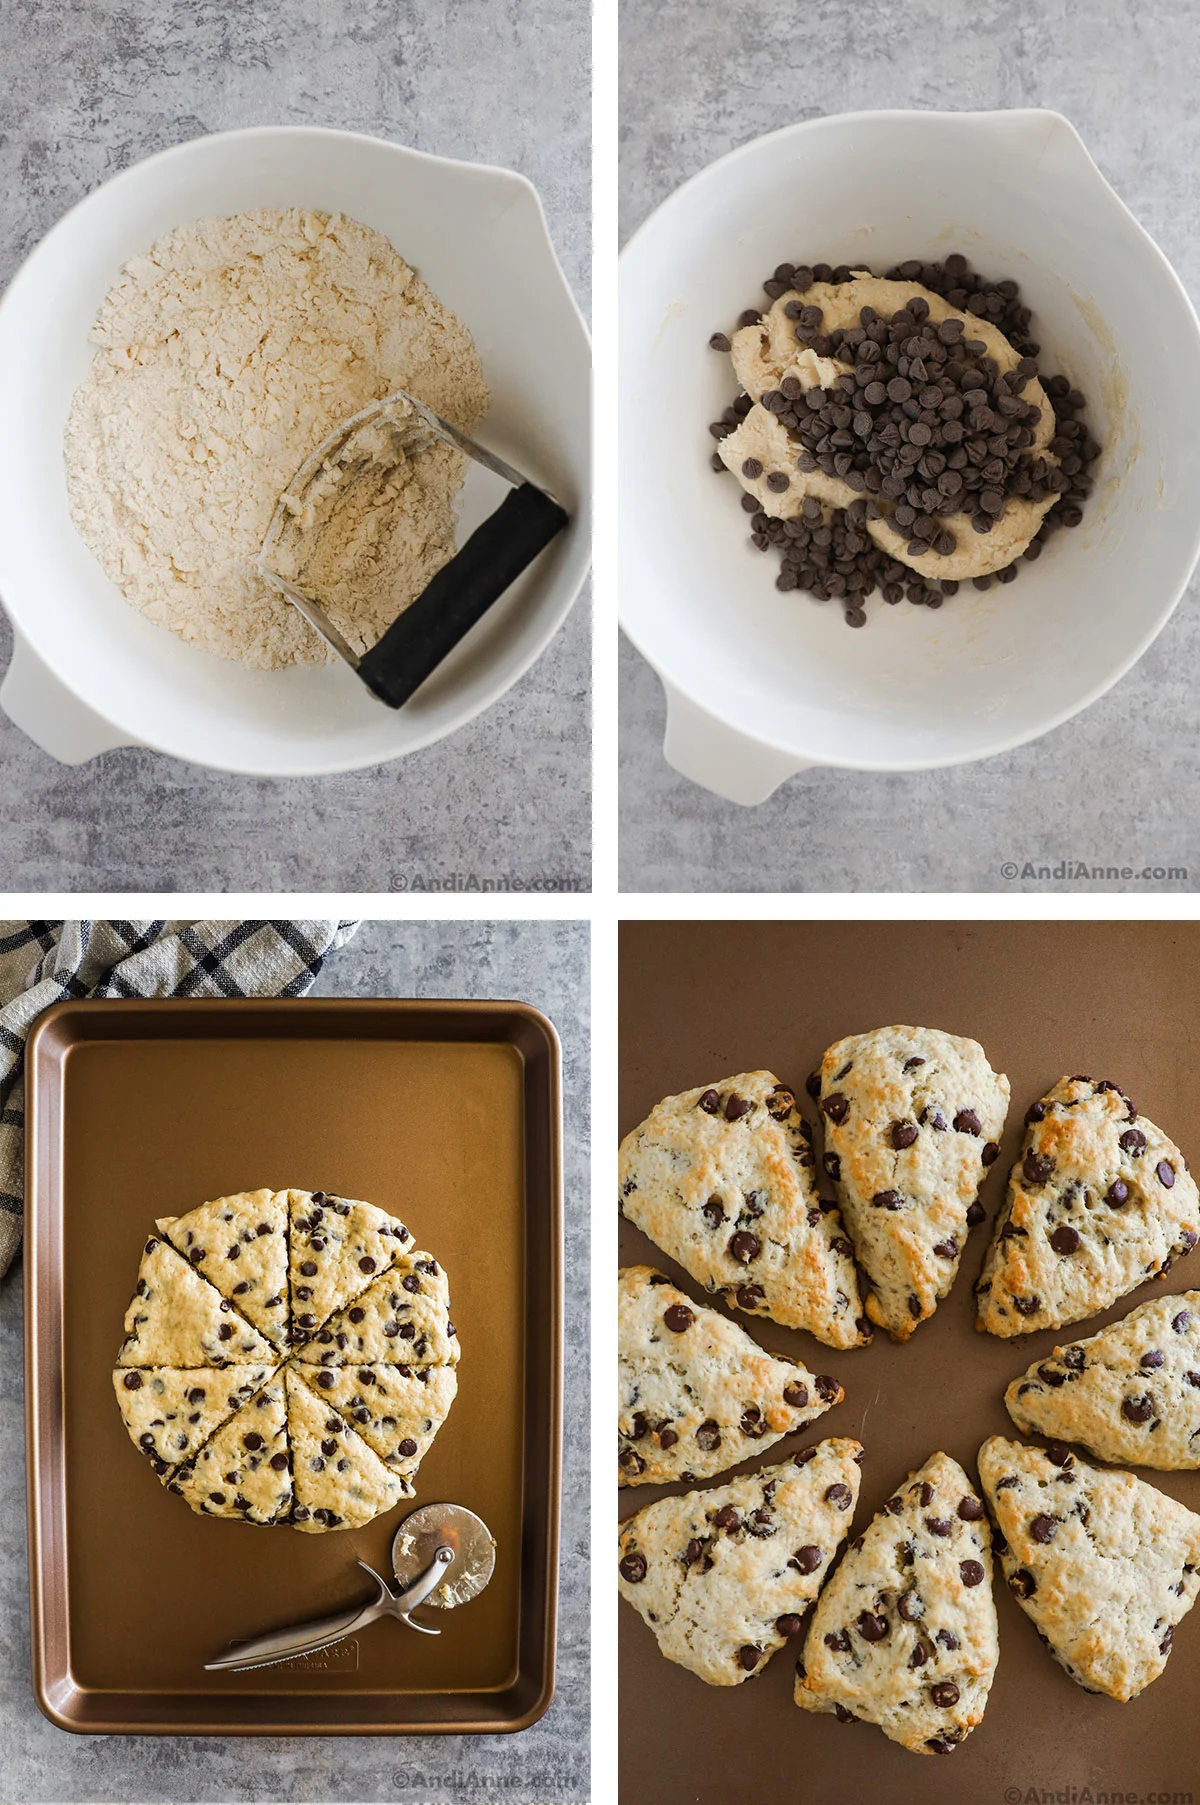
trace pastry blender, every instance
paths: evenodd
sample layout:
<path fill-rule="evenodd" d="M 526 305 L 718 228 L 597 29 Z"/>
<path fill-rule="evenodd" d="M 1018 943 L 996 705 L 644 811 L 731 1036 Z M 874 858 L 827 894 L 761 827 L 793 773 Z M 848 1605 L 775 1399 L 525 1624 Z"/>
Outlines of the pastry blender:
<path fill-rule="evenodd" d="M 258 560 L 260 571 L 379 699 L 394 709 L 403 705 L 491 606 L 566 525 L 570 517 L 551 495 L 409 394 L 398 390 L 342 422 L 299 468 L 278 500 Z M 277 568 L 288 532 L 311 530 L 316 509 L 346 493 L 348 485 L 378 477 L 379 470 L 417 456 L 437 440 L 451 445 L 511 484 L 512 491 L 366 653 L 354 651 L 319 603 Z"/>
<path fill-rule="evenodd" d="M 495 1565 L 495 1543 L 483 1520 L 462 1506 L 441 1503 L 421 1506 L 404 1519 L 393 1540 L 391 1554 L 396 1583 L 395 1587 L 363 1561 L 358 1562 L 377 1584 L 377 1595 L 363 1603 L 242 1642 L 205 1666 L 207 1671 L 243 1671 L 326 1649 L 387 1615 L 424 1634 L 439 1634 L 441 1630 L 410 1615 L 421 1604 L 450 1609 L 477 1596 L 489 1582 Z"/>

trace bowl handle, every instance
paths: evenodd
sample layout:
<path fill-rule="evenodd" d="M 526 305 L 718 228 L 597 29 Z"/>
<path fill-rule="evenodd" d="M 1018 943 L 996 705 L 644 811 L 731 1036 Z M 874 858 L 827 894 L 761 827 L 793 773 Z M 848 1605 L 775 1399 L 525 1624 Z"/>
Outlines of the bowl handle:
<path fill-rule="evenodd" d="M 769 748 L 724 724 L 664 681 L 667 709 L 664 756 L 673 769 L 686 778 L 727 800 L 749 808 L 765 801 L 781 783 L 803 769 L 813 768 L 813 763 Z"/>
<path fill-rule="evenodd" d="M 102 718 L 60 683 L 14 627 L 12 657 L 0 691 L 0 706 L 8 717 L 41 748 L 63 764 L 79 764 L 103 752 L 131 743 L 126 735 Z"/>

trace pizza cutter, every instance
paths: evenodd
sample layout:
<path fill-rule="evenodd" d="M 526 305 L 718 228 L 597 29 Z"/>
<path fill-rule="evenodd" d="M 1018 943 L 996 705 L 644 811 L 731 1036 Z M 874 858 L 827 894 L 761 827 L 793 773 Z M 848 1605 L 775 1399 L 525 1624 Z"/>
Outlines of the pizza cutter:
<path fill-rule="evenodd" d="M 474 1598 L 487 1586 L 495 1565 L 495 1542 L 481 1518 L 460 1505 L 440 1503 L 421 1506 L 402 1522 L 393 1540 L 391 1553 L 396 1588 L 362 1560 L 358 1562 L 377 1584 L 377 1595 L 363 1603 L 236 1644 L 226 1654 L 205 1665 L 205 1671 L 243 1671 L 323 1650 L 354 1634 L 382 1616 L 391 1616 L 422 1634 L 440 1634 L 438 1627 L 416 1620 L 410 1613 L 421 1604 L 449 1610 Z"/>
<path fill-rule="evenodd" d="M 301 465 L 278 500 L 257 562 L 262 576 L 288 600 L 378 699 L 393 708 L 401 707 L 542 550 L 569 522 L 569 516 L 554 497 L 407 392 L 396 391 L 342 422 Z M 379 474 L 417 456 L 437 440 L 451 445 L 507 482 L 513 490 L 389 627 L 375 645 L 360 655 L 351 646 L 318 602 L 299 585 L 303 572 L 284 575 L 279 568 L 286 541 L 318 531 L 316 523 L 355 483 L 378 481 Z"/>

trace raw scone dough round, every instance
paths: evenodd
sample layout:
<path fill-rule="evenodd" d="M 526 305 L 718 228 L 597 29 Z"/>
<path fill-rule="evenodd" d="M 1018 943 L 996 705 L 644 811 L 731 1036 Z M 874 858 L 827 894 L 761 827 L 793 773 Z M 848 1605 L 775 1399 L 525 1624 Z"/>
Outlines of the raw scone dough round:
<path fill-rule="evenodd" d="M 459 1347 L 444 1273 L 432 1255 L 416 1248 L 405 1224 L 371 1204 L 317 1192 L 263 1189 L 215 1199 L 178 1218 L 163 1218 L 146 1244 L 112 1380 L 127 1432 L 166 1486 L 198 1513 L 314 1532 L 362 1525 L 413 1492 L 415 1474 L 456 1396 Z M 370 1364 L 364 1364 L 359 1325 L 371 1326 Z"/>
<path fill-rule="evenodd" d="M 777 299 L 760 323 L 740 329 L 733 337 L 731 356 L 739 381 L 755 403 L 740 426 L 717 444 L 721 459 L 767 516 L 786 519 L 798 515 L 810 495 L 828 507 L 844 509 L 859 497 L 845 482 L 818 469 L 808 473 L 797 468 L 795 443 L 774 415 L 759 404 L 761 395 L 794 374 L 805 389 L 835 387 L 839 376 L 852 370 L 849 364 L 797 348 L 794 323 L 784 310 L 797 295 L 790 290 Z M 959 581 L 1003 569 L 1028 548 L 1057 495 L 1038 501 L 1007 495 L 1004 514 L 985 535 L 976 533 L 967 514 L 946 516 L 945 525 L 958 542 L 952 554 L 909 554 L 908 540 L 882 519 L 865 521 L 866 530 L 882 551 L 928 578 Z M 936 325 L 948 319 L 961 321 L 967 336 L 981 341 L 1003 375 L 1015 368 L 1020 358 L 1003 334 L 989 322 L 955 308 L 920 283 L 859 275 L 843 284 L 814 283 L 802 294 L 805 304 L 821 307 L 825 332 L 856 328 L 862 308 L 871 307 L 886 320 L 918 296 L 928 304 L 930 320 Z M 1027 456 L 1058 462 L 1048 448 L 1055 432 L 1054 410 L 1036 377 L 1024 389 L 1021 399 L 1042 409 Z M 781 496 L 768 487 L 768 476 L 781 470 L 789 476 L 789 487 Z M 758 478 L 745 477 L 741 466 L 752 457 L 763 466 Z"/>

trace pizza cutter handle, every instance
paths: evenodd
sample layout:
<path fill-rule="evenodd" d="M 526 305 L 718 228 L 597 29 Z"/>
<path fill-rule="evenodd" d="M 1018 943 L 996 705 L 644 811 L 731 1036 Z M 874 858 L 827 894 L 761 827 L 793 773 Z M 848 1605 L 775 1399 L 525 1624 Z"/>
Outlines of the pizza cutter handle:
<path fill-rule="evenodd" d="M 375 695 L 392 708 L 401 707 L 536 557 L 567 524 L 570 518 L 556 501 L 528 481 L 512 491 L 497 510 L 477 528 L 464 545 L 358 663 L 358 674 Z"/>
<path fill-rule="evenodd" d="M 266 1665 L 324 1649 L 365 1627 L 383 1614 L 392 1614 L 394 1599 L 385 1582 L 373 1573 L 379 1589 L 375 1599 L 323 1617 L 310 1620 L 239 1643 L 225 1655 L 206 1665 L 206 1671 L 234 1671 Z"/>

